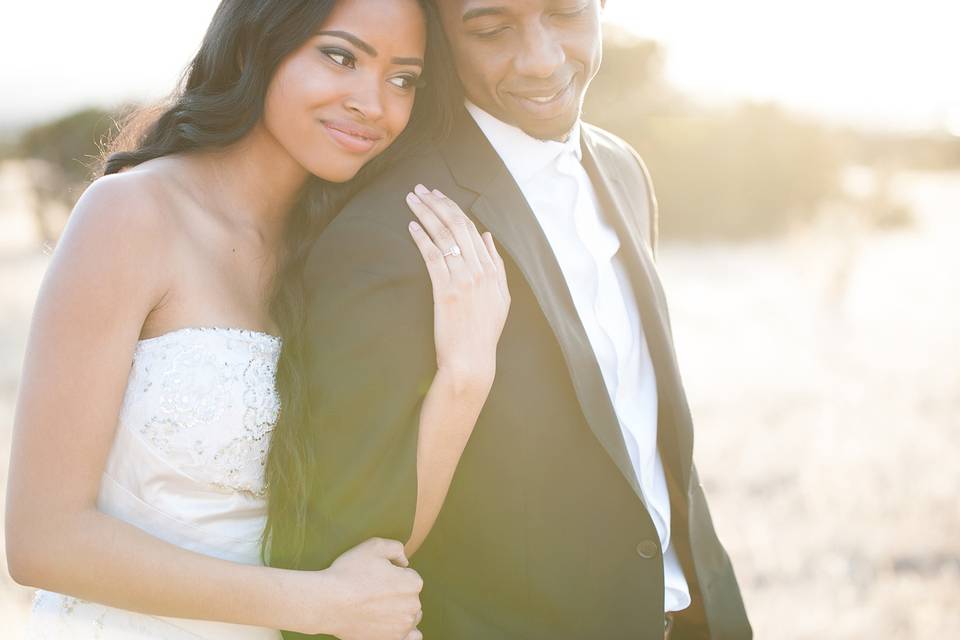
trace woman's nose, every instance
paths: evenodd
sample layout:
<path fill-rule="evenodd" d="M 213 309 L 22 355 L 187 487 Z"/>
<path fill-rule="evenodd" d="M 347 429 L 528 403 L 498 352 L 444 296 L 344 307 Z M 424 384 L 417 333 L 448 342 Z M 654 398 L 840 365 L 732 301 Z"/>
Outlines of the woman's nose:
<path fill-rule="evenodd" d="M 378 81 L 377 86 L 372 86 L 372 82 L 362 87 L 357 87 L 357 89 L 349 94 L 345 101 L 346 108 L 363 119 L 373 121 L 380 119 L 384 115 L 383 93 Z"/>

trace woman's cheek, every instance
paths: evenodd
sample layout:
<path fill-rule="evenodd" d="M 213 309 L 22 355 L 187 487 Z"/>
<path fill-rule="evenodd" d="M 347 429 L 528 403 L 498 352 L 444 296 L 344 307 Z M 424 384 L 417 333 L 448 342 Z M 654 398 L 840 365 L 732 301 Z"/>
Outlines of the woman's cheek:
<path fill-rule="evenodd" d="M 414 96 L 412 93 L 409 98 L 405 98 L 403 102 L 399 105 L 395 115 L 391 119 L 391 141 L 400 135 L 409 123 L 411 117 L 414 104 Z"/>
<path fill-rule="evenodd" d="M 297 110 L 304 108 L 311 109 L 323 106 L 331 101 L 331 96 L 336 95 L 338 82 L 343 81 L 316 60 L 311 59 L 312 50 L 289 59 L 283 68 L 278 89 L 279 99 L 290 102 L 287 106 Z"/>

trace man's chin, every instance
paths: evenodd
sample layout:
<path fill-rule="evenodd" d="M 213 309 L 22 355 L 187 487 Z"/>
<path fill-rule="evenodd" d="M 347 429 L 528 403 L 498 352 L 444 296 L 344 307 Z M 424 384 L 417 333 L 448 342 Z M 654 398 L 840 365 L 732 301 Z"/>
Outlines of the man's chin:
<path fill-rule="evenodd" d="M 516 122 L 516 126 L 521 129 L 529 136 L 542 140 L 557 140 L 561 141 L 566 140 L 576 123 L 579 116 L 579 111 L 559 117 L 548 120 L 522 119 Z"/>

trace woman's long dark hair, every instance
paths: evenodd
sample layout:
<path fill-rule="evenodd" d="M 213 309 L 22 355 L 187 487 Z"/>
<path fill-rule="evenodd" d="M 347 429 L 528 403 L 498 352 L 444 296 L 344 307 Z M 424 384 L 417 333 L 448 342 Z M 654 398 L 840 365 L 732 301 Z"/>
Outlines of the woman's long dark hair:
<path fill-rule="evenodd" d="M 418 90 L 408 127 L 386 151 L 367 164 L 351 182 L 337 184 L 314 178 L 308 180 L 288 215 L 269 311 L 284 340 L 276 375 L 282 410 L 272 436 L 266 472 L 270 498 L 262 553 L 276 566 L 296 567 L 302 555 L 307 506 L 314 465 L 304 427 L 310 420 L 304 396 L 303 367 L 305 311 L 303 269 L 312 241 L 353 194 L 373 176 L 422 143 L 445 136 L 452 124 L 454 110 L 462 104 L 461 90 L 450 61 L 447 46 L 431 0 L 418 0 L 427 20 L 428 43 L 423 78 L 426 84 Z M 111 174 L 161 156 L 225 148 L 244 138 L 262 118 L 268 85 L 280 63 L 309 39 L 334 8 L 337 0 L 223 0 L 219 5 L 198 52 L 187 69 L 182 86 L 167 105 L 141 110 L 129 117 L 108 149 L 103 174 Z"/>

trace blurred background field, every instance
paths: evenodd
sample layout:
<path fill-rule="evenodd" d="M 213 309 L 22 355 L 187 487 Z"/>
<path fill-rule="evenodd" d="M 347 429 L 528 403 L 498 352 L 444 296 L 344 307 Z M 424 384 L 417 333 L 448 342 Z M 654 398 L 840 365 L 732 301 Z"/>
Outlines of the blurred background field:
<path fill-rule="evenodd" d="M 942 75 L 930 90 L 913 75 L 937 76 L 950 52 L 937 50 L 952 9 L 915 14 L 912 51 L 926 54 L 901 68 L 869 46 L 885 40 L 876 28 L 858 33 L 863 50 L 796 53 L 801 61 L 849 65 L 851 57 L 875 62 L 890 74 L 886 82 L 914 92 L 915 103 L 886 100 L 867 85 L 875 70 L 865 64 L 863 76 L 817 104 L 814 84 L 801 96 L 803 68 L 792 68 L 772 33 L 763 38 L 774 65 L 754 78 L 743 69 L 709 68 L 709 59 L 691 55 L 682 17 L 653 16 L 660 32 L 641 21 L 651 5 L 611 0 L 605 61 L 586 106 L 586 119 L 616 132 L 636 147 L 651 168 L 661 204 L 660 269 L 671 305 L 676 342 L 697 428 L 695 454 L 721 537 L 732 557 L 760 640 L 960 638 L 960 250 L 960 91 Z M 72 204 L 92 175 L 100 141 L 126 107 L 113 93 L 110 101 L 82 101 L 55 112 L 37 96 L 34 117 L 0 117 L 0 482 L 5 482 L 13 405 L 31 308 L 52 247 Z M 1 572 L 0 627 L 16 638 L 31 595 Z M 207 0 L 188 28 L 188 46 L 195 46 L 215 2 Z M 800 25 L 831 21 L 810 16 L 824 6 L 817 0 L 794 16 Z M 891 30 L 899 13 L 868 14 Z M 854 19 L 851 0 L 829 16 Z M 781 16 L 779 26 L 786 47 L 795 39 Z M 743 44 L 732 43 L 716 57 L 735 56 Z M 703 78 L 690 70 L 691 60 L 699 60 Z M 775 20 L 756 6 L 755 19 Z M 840 36 L 835 24 L 820 39 Z"/>

